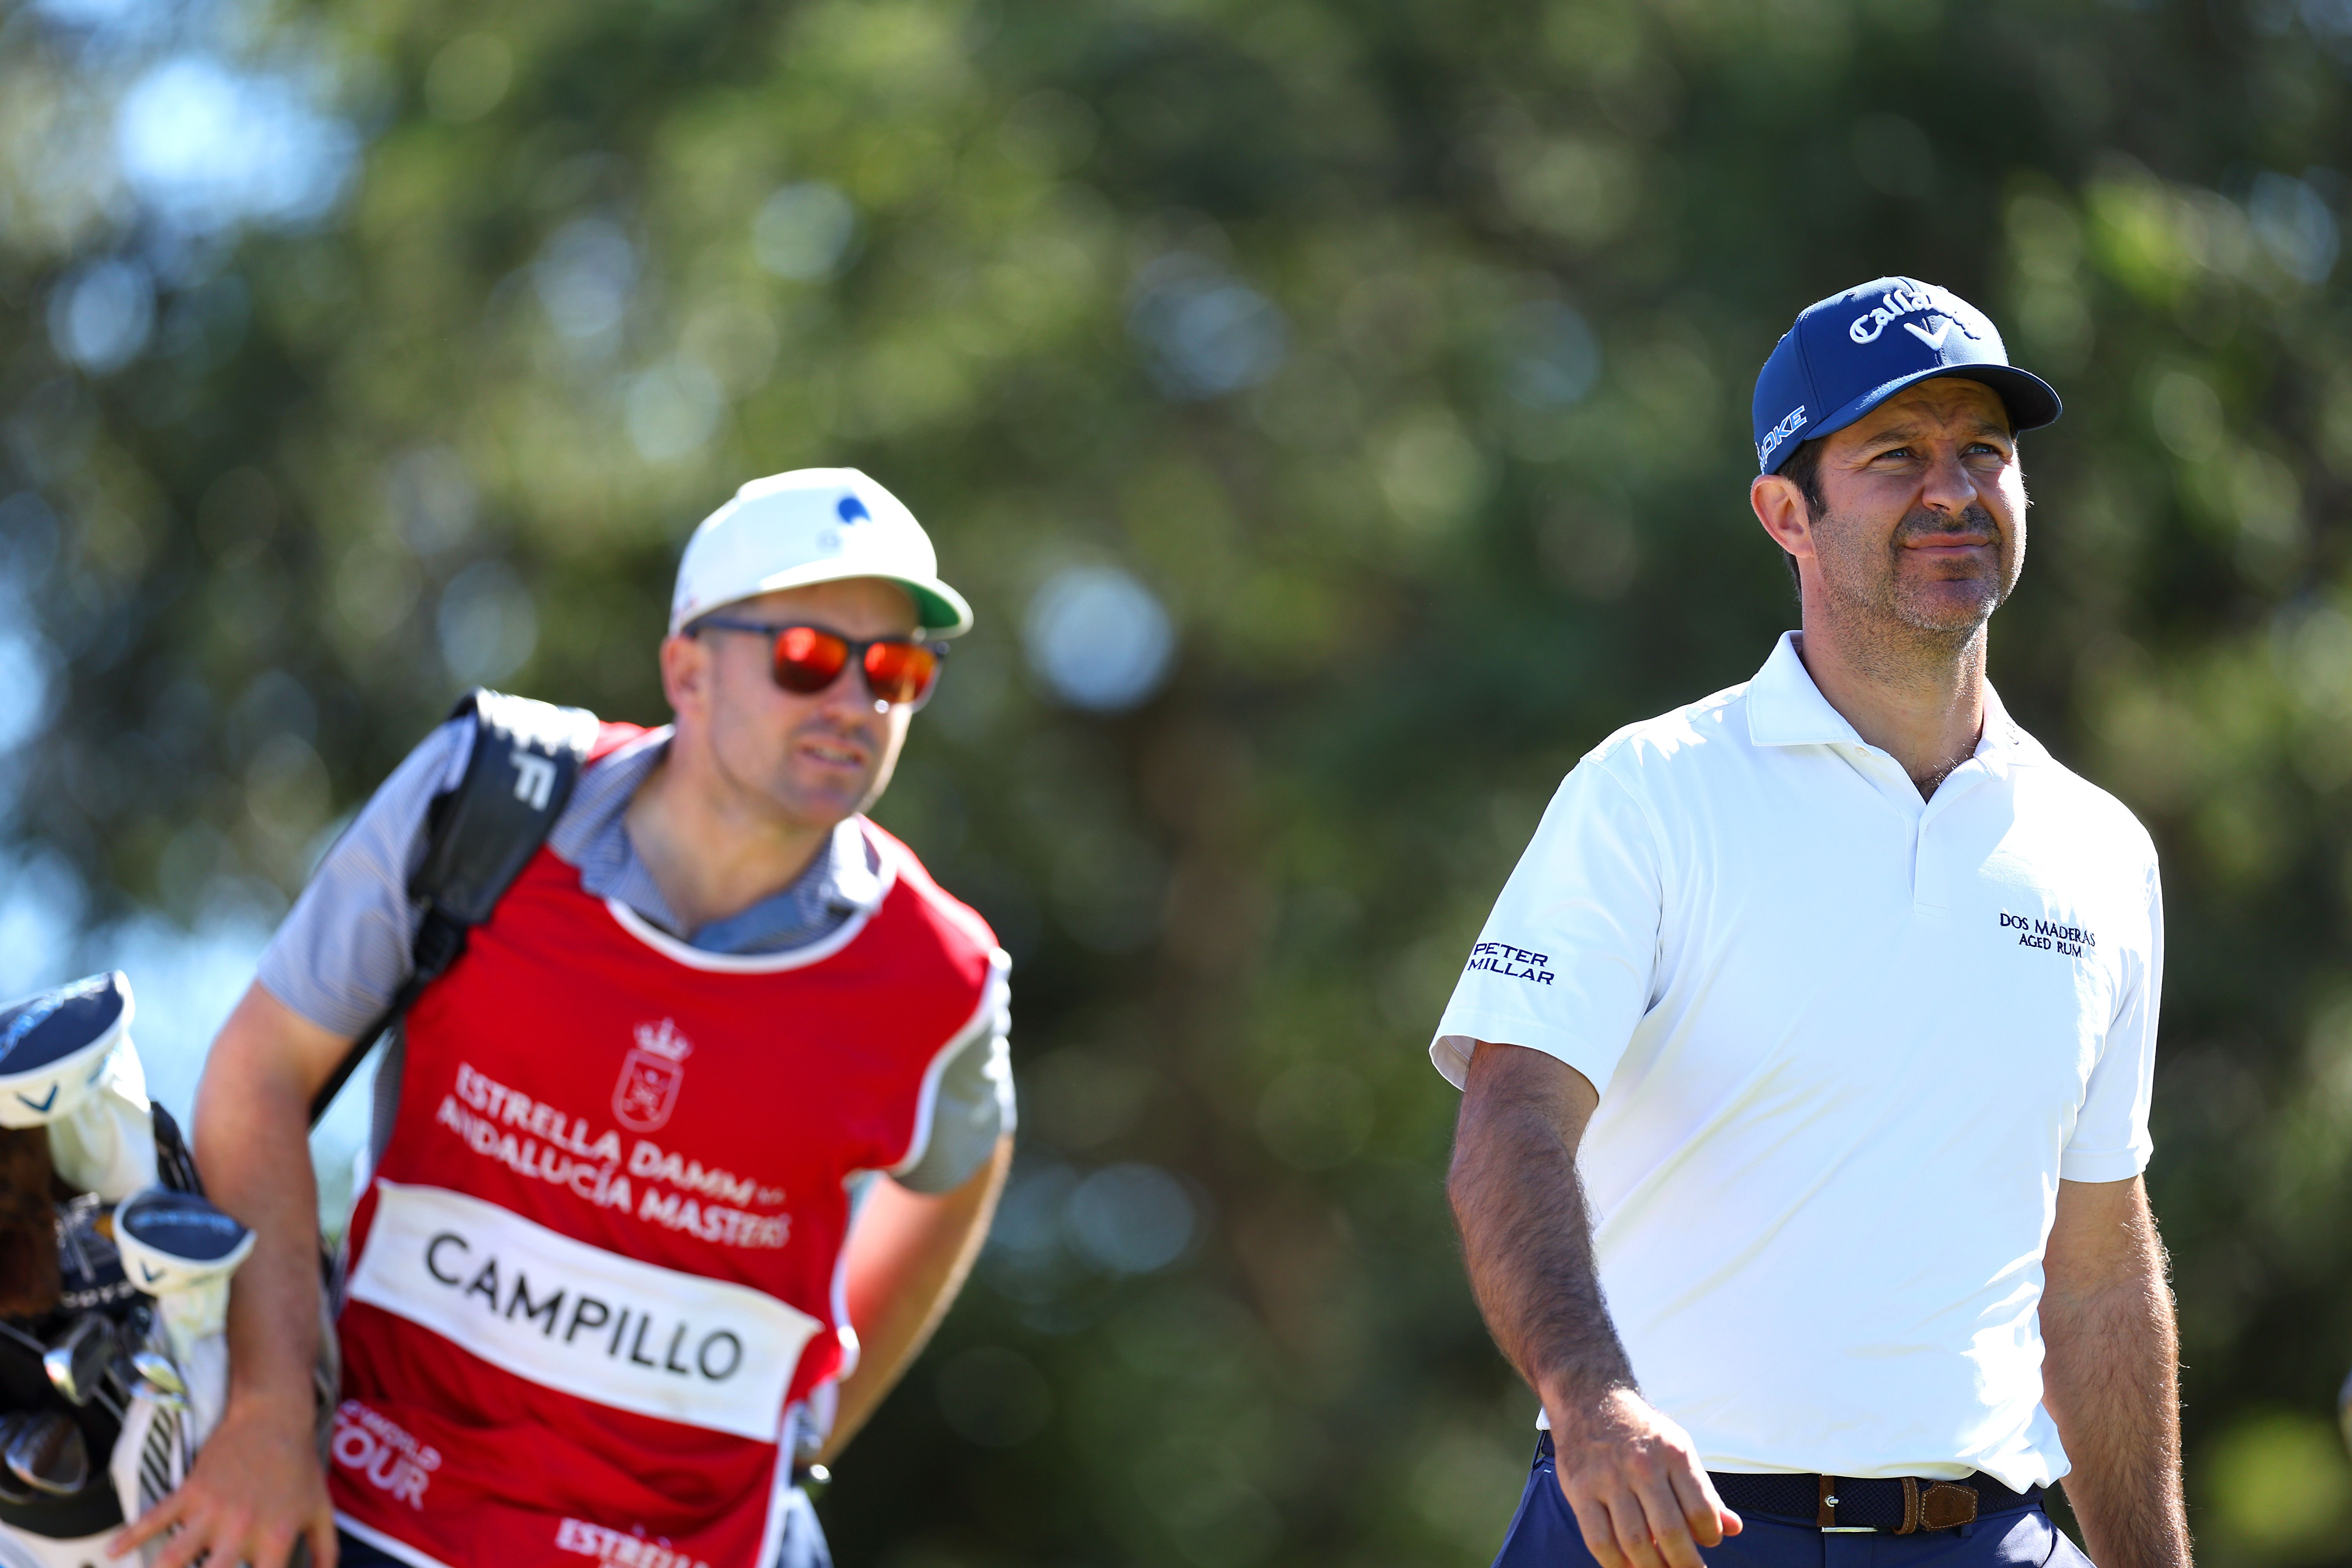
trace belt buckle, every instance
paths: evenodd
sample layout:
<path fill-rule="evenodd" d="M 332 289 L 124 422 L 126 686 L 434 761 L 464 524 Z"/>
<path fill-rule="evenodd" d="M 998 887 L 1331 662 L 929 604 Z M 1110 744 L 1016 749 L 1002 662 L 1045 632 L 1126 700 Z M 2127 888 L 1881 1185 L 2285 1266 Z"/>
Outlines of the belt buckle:
<path fill-rule="evenodd" d="M 1835 1479 L 1826 1474 L 1818 1476 L 1819 1509 L 1817 1515 L 1817 1528 L 1821 1533 L 1875 1533 L 1875 1527 L 1864 1525 L 1840 1525 L 1835 1522 L 1835 1512 L 1840 1501 L 1834 1490 Z"/>
<path fill-rule="evenodd" d="M 1975 1521 L 1979 1510 L 1979 1497 L 1974 1488 L 1959 1483 L 1930 1481 L 1924 1490 L 1917 1478 L 1899 1478 L 1904 1500 L 1904 1522 L 1891 1532 L 1899 1535 L 1960 1528 Z M 1835 1478 L 1824 1474 L 1818 1478 L 1820 1496 L 1817 1527 L 1821 1533 L 1878 1533 L 1879 1527 L 1838 1525 L 1835 1519 L 1839 1500 L 1835 1494 Z"/>

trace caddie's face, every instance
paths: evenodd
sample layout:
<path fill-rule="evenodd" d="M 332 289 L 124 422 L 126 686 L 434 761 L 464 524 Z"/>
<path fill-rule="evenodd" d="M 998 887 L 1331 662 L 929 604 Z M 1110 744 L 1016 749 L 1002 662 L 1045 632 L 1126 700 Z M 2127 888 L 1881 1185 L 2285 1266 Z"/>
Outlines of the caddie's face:
<path fill-rule="evenodd" d="M 772 637 L 708 628 L 694 637 L 674 637 L 664 645 L 665 675 L 684 741 L 691 729 L 725 781 L 795 825 L 826 827 L 870 806 L 886 790 L 911 720 L 912 709 L 880 702 L 872 695 L 854 660 L 827 689 L 806 696 L 785 690 L 772 679 Z M 813 626 L 857 642 L 917 634 L 918 614 L 906 590 L 881 579 L 859 578 L 782 590 L 726 606 L 716 614 L 725 619 L 775 626 Z"/>
<path fill-rule="evenodd" d="M 2025 552 L 2026 495 L 2005 407 L 1996 392 L 1978 382 L 1940 376 L 1914 384 L 1853 424 L 1827 437 L 1818 469 L 1824 510 L 1803 528 L 1805 548 L 1791 549 L 1825 594 L 1918 630 L 1958 634 L 1980 626 L 2014 587 Z"/>

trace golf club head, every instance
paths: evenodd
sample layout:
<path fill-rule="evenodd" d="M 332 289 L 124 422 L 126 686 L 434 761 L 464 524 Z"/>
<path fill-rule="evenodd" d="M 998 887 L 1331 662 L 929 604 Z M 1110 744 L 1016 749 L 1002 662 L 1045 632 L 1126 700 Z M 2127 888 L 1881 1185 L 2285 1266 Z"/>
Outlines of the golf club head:
<path fill-rule="evenodd" d="M 87 1312 L 78 1315 L 52 1342 L 42 1357 L 44 1369 L 53 1387 L 76 1406 L 87 1405 L 97 1391 L 118 1349 L 111 1324 L 98 1313 Z"/>
<path fill-rule="evenodd" d="M 116 1211 L 113 1226 L 116 1244 L 131 1282 L 141 1291 L 167 1302 L 173 1297 L 225 1283 L 253 1248 L 253 1233 L 200 1194 L 150 1185 L 131 1196 Z"/>
<path fill-rule="evenodd" d="M 134 1009 L 128 977 L 118 970 L 45 992 L 0 1011 L 0 1126 L 19 1128 L 46 1125 L 69 1114 L 96 1090 L 105 1074 L 109 1057 L 126 1031 Z"/>
<path fill-rule="evenodd" d="M 114 1315 L 142 1300 L 127 1280 L 111 1234 L 111 1207 L 98 1194 L 86 1191 L 54 1206 L 54 1243 L 58 1261 L 61 1301 L 71 1310 Z M 47 1130 L 53 1138 L 59 1123 Z"/>
<path fill-rule="evenodd" d="M 142 1391 L 163 1403 L 176 1400 L 184 1403 L 187 1390 L 184 1377 L 176 1364 L 168 1354 L 157 1350 L 142 1350 L 131 1353 L 131 1362 Z"/>
<path fill-rule="evenodd" d="M 88 1485 L 92 1474 L 87 1443 L 79 1426 L 61 1412 L 47 1411 L 30 1416 L 15 1435 L 5 1451 L 5 1466 L 16 1479 L 42 1493 L 58 1497 L 75 1496 Z"/>
<path fill-rule="evenodd" d="M 39 1494 L 19 1481 L 4 1462 L 0 1463 L 0 1502 L 21 1506 L 34 1502 Z M 0 1415 L 0 1461 L 18 1433 L 30 1417 L 27 1413 L 11 1412 Z"/>
<path fill-rule="evenodd" d="M 193 1408 L 192 1403 L 184 1392 L 165 1388 L 142 1378 L 134 1384 L 131 1391 L 135 1397 L 143 1399 L 159 1407 L 179 1413 L 185 1413 Z"/>

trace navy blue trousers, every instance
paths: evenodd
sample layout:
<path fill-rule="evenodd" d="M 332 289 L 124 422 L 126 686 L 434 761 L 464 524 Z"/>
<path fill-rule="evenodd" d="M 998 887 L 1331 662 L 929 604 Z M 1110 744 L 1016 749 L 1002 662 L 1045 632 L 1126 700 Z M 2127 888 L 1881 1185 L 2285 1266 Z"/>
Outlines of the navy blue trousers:
<path fill-rule="evenodd" d="M 2089 1561 L 2055 1525 L 2038 1503 L 2013 1512 L 1990 1515 L 1958 1530 L 1896 1535 L 1888 1532 L 1824 1533 L 1810 1522 L 1742 1514 L 1743 1531 L 1717 1547 L 1701 1549 L 1708 1568 L 2091 1568 Z M 1493 1568 L 1597 1568 L 1558 1482 L 1548 1433 L 1539 1445 L 1522 1500 Z"/>
<path fill-rule="evenodd" d="M 787 1500 L 782 1538 L 777 1561 L 764 1568 L 833 1568 L 833 1561 L 818 1519 L 806 1494 L 795 1487 Z M 408 1564 L 375 1545 L 346 1532 L 338 1531 L 339 1568 L 409 1568 Z"/>

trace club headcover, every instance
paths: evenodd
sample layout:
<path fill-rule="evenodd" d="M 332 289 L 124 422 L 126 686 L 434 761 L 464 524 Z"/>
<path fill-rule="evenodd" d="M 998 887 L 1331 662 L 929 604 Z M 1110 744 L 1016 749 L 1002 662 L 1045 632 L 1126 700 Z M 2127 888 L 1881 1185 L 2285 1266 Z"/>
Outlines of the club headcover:
<path fill-rule="evenodd" d="M 0 1126 L 20 1128 L 45 1126 L 72 1112 L 102 1082 L 108 1057 L 123 1037 L 134 1011 L 128 976 L 117 970 L 40 994 L 0 1011 Z"/>
<path fill-rule="evenodd" d="M 130 1281 L 139 1289 L 161 1300 L 226 1280 L 250 1253 L 256 1238 L 247 1227 L 201 1195 L 152 1185 L 133 1194 L 116 1210 L 113 1226 L 115 1241 Z"/>

